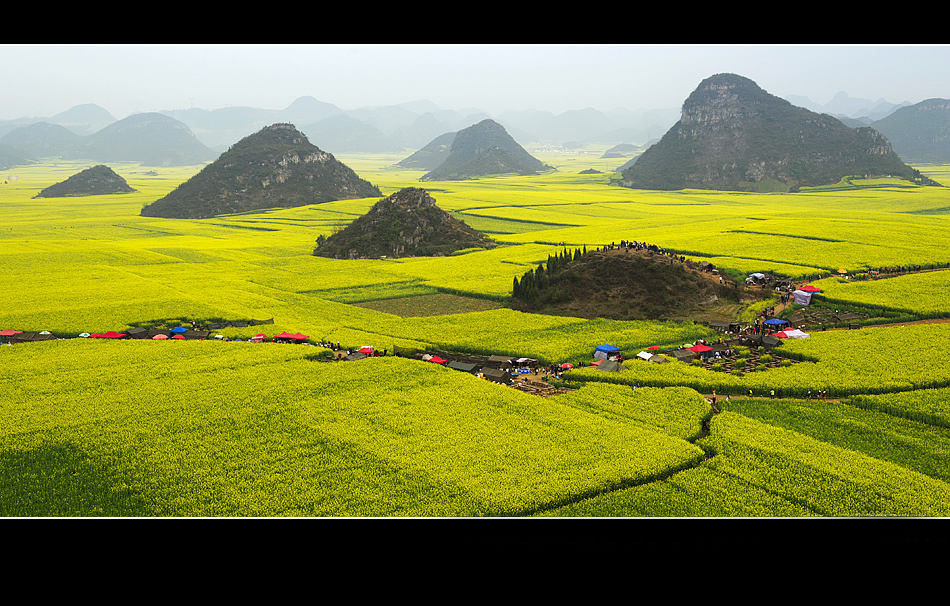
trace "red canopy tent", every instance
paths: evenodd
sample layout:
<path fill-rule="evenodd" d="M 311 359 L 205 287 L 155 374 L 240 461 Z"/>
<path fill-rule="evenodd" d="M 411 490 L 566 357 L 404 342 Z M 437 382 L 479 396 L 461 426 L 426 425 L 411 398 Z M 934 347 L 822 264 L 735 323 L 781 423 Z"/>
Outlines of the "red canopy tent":
<path fill-rule="evenodd" d="M 176 334 L 171 337 L 172 339 L 185 340 L 185 338 L 184 336 L 180 334 Z"/>
<path fill-rule="evenodd" d="M 780 331 L 772 334 L 774 335 L 772 336 L 783 339 L 789 337 L 783 332 L 785 331 Z"/>
<path fill-rule="evenodd" d="M 432 362 L 438 364 L 442 364 L 449 361 L 438 356 L 433 356 L 427 361 Z"/>
<path fill-rule="evenodd" d="M 561 370 L 562 369 L 566 369 L 573 368 L 573 364 L 568 363 L 564 363 L 560 365 Z"/>
<path fill-rule="evenodd" d="M 153 340 L 165 340 L 169 338 L 168 335 L 159 333 L 152 337 Z"/>
<path fill-rule="evenodd" d="M 655 346 L 650 346 L 648 349 L 650 350 L 661 349 L 661 346 L 653 345 Z"/>
<path fill-rule="evenodd" d="M 806 286 L 802 286 L 799 290 L 806 292 L 822 292 L 820 291 L 822 290 L 815 286 L 811 285 L 804 285 Z"/>
<path fill-rule="evenodd" d="M 701 353 L 711 351 L 713 351 L 713 348 L 702 344 L 697 344 L 692 347 L 688 348 L 688 349 L 697 353 Z"/>
<path fill-rule="evenodd" d="M 4 330 L 0 330 L 0 336 L 11 336 L 13 335 L 22 333 L 22 331 L 11 329 L 2 329 Z"/>
<path fill-rule="evenodd" d="M 115 331 L 108 331 L 105 333 L 94 333 L 90 334 L 90 337 L 101 338 L 122 338 L 128 335 L 124 333 L 120 333 Z"/>
<path fill-rule="evenodd" d="M 273 337 L 275 339 L 283 339 L 300 340 L 304 340 L 309 337 L 300 333 L 289 333 L 285 331 Z"/>
<path fill-rule="evenodd" d="M 373 347 L 367 346 L 365 346 L 356 351 L 359 353 L 362 353 L 368 355 L 373 355 L 374 351 Z"/>

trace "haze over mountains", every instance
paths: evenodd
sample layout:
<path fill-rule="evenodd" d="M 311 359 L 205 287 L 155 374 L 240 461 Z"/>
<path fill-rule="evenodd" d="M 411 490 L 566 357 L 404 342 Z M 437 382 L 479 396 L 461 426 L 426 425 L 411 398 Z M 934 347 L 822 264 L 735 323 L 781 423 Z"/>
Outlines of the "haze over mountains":
<path fill-rule="evenodd" d="M 625 143 L 645 146 L 660 139 L 680 117 L 680 107 L 636 111 L 620 108 L 607 111 L 581 108 L 556 114 L 544 111 L 513 111 L 492 115 L 477 108 L 444 109 L 424 100 L 396 105 L 347 109 L 304 95 L 283 109 L 246 107 L 171 109 L 117 119 L 105 108 L 92 104 L 77 105 L 53 116 L 0 120 L 0 169 L 44 157 L 83 158 L 103 162 L 128 160 L 165 165 L 210 161 L 235 142 L 273 123 L 293 123 L 307 138 L 329 153 L 373 153 L 418 151 L 443 134 L 460 131 L 489 117 L 503 125 L 507 132 L 522 145 L 547 146 L 568 150 L 588 144 L 615 145 Z M 950 144 L 934 143 L 939 149 L 924 150 L 918 143 L 901 135 L 904 130 L 922 129 L 887 118 L 896 112 L 920 105 L 853 98 L 841 92 L 823 106 L 801 97 L 787 97 L 791 104 L 840 118 L 847 126 L 871 126 L 889 138 L 899 156 L 913 149 L 917 156 L 905 158 L 917 161 L 940 161 Z M 128 155 L 136 148 L 128 141 L 119 144 L 113 140 L 121 135 L 143 144 L 143 137 L 132 135 L 134 123 L 149 115 L 154 126 L 160 115 L 168 118 L 167 128 L 183 140 L 192 138 L 185 151 L 157 153 L 155 143 L 149 142 L 150 153 L 140 150 Z M 125 128 L 112 132 L 106 129 L 120 124 Z M 937 112 L 929 112 L 930 119 L 937 119 Z"/>

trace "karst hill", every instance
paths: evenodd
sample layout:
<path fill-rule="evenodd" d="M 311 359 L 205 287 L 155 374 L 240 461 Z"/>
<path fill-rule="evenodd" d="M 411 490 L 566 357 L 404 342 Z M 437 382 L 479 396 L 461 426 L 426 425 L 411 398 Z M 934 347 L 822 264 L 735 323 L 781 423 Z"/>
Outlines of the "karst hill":
<path fill-rule="evenodd" d="M 902 158 L 908 161 L 927 163 L 950 163 L 950 99 L 933 98 L 913 105 L 900 108 L 888 116 L 873 123 L 874 128 L 885 135 Z"/>
<path fill-rule="evenodd" d="M 719 316 L 720 308 L 727 307 L 734 313 L 742 296 L 736 283 L 721 279 L 703 266 L 654 247 L 621 246 L 589 251 L 564 251 L 514 281 L 511 306 L 519 311 L 585 318 L 608 318 L 622 320 L 680 320 Z"/>
<path fill-rule="evenodd" d="M 893 176 L 928 185 L 935 184 L 904 163 L 893 150 L 887 138 L 870 127 L 850 128 L 834 117 L 800 108 L 763 90 L 753 80 L 733 74 L 718 74 L 704 80 L 684 102 L 680 119 L 662 138 L 622 172 L 622 186 L 644 189 L 673 190 L 689 188 L 740 191 L 794 191 L 801 187 L 833 184 L 848 176 Z"/>
<path fill-rule="evenodd" d="M 428 161 L 433 157 L 444 158 L 439 165 L 421 178 L 422 181 L 458 180 L 503 174 L 531 175 L 553 169 L 528 153 L 522 146 L 515 141 L 502 125 L 490 119 L 486 119 L 457 132 L 452 139 L 447 154 L 441 156 L 439 148 L 446 145 L 448 135 L 443 135 L 438 144 L 434 142 L 425 148 Z"/>
<path fill-rule="evenodd" d="M 137 191 L 129 186 L 125 180 L 106 165 L 98 165 L 82 171 L 60 182 L 46 188 L 34 196 L 34 198 L 55 198 L 132 193 Z"/>
<path fill-rule="evenodd" d="M 241 140 L 193 177 L 162 198 L 144 207 L 142 216 L 192 219 L 272 208 L 294 207 L 337 200 L 382 196 L 378 188 L 360 177 L 351 169 L 314 145 L 290 123 L 278 123 L 267 127 Z"/>
<path fill-rule="evenodd" d="M 470 248 L 493 248 L 496 243 L 438 207 L 427 191 L 419 188 L 405 188 L 379 201 L 364 215 L 356 219 L 342 230 L 325 238 L 319 238 L 313 255 L 340 259 L 393 258 L 419 256 L 439 256 Z"/>

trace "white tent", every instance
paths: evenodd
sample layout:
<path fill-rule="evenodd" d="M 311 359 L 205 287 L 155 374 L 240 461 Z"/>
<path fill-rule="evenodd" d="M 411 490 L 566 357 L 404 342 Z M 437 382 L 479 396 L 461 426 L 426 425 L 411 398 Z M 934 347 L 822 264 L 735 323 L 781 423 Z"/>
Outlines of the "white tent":
<path fill-rule="evenodd" d="M 810 305 L 812 292 L 797 290 L 792 293 L 795 303 L 801 305 Z"/>
<path fill-rule="evenodd" d="M 809 334 L 802 331 L 798 329 L 787 329 L 782 332 L 789 338 L 806 338 L 810 336 Z"/>
<path fill-rule="evenodd" d="M 648 362 L 653 356 L 654 355 L 650 353 L 645 351 L 641 351 L 635 356 Z"/>

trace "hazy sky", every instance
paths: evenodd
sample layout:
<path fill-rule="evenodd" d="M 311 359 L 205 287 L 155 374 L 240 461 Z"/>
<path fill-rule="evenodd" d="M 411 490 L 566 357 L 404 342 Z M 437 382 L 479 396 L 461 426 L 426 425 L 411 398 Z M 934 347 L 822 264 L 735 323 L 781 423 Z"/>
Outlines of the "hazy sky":
<path fill-rule="evenodd" d="M 422 44 L 244 45 L 149 45 L 104 44 L 71 46 L 47 45 L 0 45 L 0 63 L 3 67 L 0 119 L 50 116 L 79 104 L 96 103 L 120 119 L 137 112 L 196 107 L 210 109 L 240 105 L 280 110 L 304 95 L 348 109 L 427 99 L 446 109 L 478 108 L 495 114 L 505 110 L 536 109 L 555 112 L 591 107 L 603 110 L 624 107 L 631 109 L 678 108 L 704 77 L 728 71 L 750 78 L 768 92 L 780 96 L 803 96 L 824 104 L 841 90 L 856 98 L 913 103 L 933 97 L 950 98 L 950 45 L 830 45 L 600 45 L 506 44 L 426 45 Z"/>

